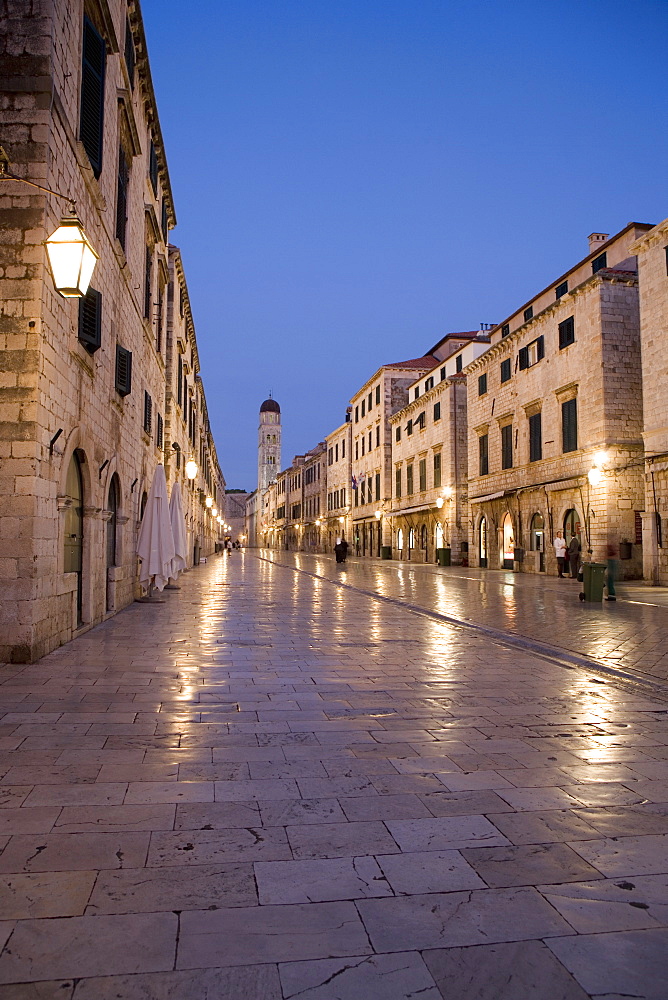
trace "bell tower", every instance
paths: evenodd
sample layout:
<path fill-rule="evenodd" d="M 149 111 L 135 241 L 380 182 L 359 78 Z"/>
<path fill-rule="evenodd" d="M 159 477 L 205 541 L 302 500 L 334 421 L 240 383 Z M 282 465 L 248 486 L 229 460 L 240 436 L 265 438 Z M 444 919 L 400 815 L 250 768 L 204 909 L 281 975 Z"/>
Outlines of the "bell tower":
<path fill-rule="evenodd" d="M 261 405 L 259 415 L 258 442 L 258 492 L 263 492 L 276 477 L 281 467 L 281 412 L 279 404 L 270 395 Z"/>

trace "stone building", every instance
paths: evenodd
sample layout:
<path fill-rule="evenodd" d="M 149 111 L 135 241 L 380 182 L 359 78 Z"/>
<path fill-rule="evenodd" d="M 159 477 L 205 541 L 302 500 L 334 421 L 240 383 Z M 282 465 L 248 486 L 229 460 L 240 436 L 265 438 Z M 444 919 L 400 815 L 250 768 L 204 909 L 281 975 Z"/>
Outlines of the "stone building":
<path fill-rule="evenodd" d="M 352 495 L 351 478 L 351 458 L 352 424 L 350 420 L 350 413 L 346 413 L 347 420 L 326 438 L 327 457 L 326 480 L 326 507 L 323 518 L 323 545 L 324 551 L 331 553 L 338 537 L 351 541 L 351 499 Z"/>
<path fill-rule="evenodd" d="M 276 477 L 281 468 L 281 412 L 279 404 L 271 396 L 261 404 L 259 415 L 258 440 L 258 491 L 262 494 Z"/>
<path fill-rule="evenodd" d="M 97 3 L 15 0 L 0 24 L 3 81 L 2 140 L 12 174 L 40 188 L 9 179 L 0 180 L 0 410 L 0 512 L 1 660 L 31 661 L 125 606 L 137 593 L 136 537 L 144 495 L 165 455 L 167 304 L 169 283 L 168 236 L 176 221 L 166 160 L 139 8 L 119 0 Z M 85 298 L 62 297 L 47 269 L 43 241 L 54 232 L 70 198 L 99 259 Z M 222 481 L 216 465 L 211 482 Z"/>
<path fill-rule="evenodd" d="M 639 282 L 644 423 L 645 473 L 645 498 L 642 535 L 645 579 L 655 584 L 668 585 L 668 228 L 668 218 L 652 229 L 631 245 L 630 252 L 637 254 Z"/>
<path fill-rule="evenodd" d="M 302 511 L 302 517 L 299 547 L 304 551 L 313 552 L 323 552 L 323 522 L 322 518 L 326 511 L 327 483 L 326 446 L 324 442 L 320 442 L 304 456 L 304 463 L 302 471 L 303 488 Z"/>
<path fill-rule="evenodd" d="M 462 370 L 489 347 L 489 337 L 485 332 L 478 334 L 450 334 L 431 350 L 433 356 L 442 358 L 435 367 L 408 386 L 408 403 L 389 417 L 392 446 L 393 483 L 390 509 L 392 554 L 394 558 L 422 562 L 434 562 L 438 548 L 449 549 L 452 563 L 467 563 L 468 549 L 466 380 Z"/>
<path fill-rule="evenodd" d="M 225 492 L 225 519 L 228 526 L 224 534 L 234 543 L 238 542 L 245 546 L 248 540 L 246 528 L 246 508 L 249 494 L 242 490 L 228 488 Z"/>
<path fill-rule="evenodd" d="M 637 269 L 630 245 L 652 227 L 631 223 L 615 236 L 591 234 L 589 255 L 491 330 L 491 348 L 465 368 L 467 387 L 470 519 L 469 552 L 473 565 L 533 572 L 557 572 L 552 540 L 558 530 L 580 539 L 583 557 L 601 561 L 616 552 L 624 577 L 642 575 L 641 513 L 644 509 L 641 376 Z"/>
<path fill-rule="evenodd" d="M 408 399 L 408 387 L 414 383 L 417 376 L 427 374 L 436 364 L 436 357 L 428 356 L 381 366 L 350 400 L 352 421 L 351 442 L 352 525 L 351 554 L 366 556 L 381 557 L 381 547 L 391 545 L 390 534 L 389 508 L 392 495 L 392 448 L 389 419 L 394 412 L 404 406 Z"/>

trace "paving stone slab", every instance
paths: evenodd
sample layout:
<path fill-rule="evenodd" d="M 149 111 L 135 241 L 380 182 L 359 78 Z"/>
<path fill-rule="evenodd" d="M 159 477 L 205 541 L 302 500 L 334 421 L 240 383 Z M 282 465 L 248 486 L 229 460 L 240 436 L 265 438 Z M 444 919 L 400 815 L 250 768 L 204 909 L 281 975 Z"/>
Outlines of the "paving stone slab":
<path fill-rule="evenodd" d="M 533 888 L 511 888 L 406 896 L 389 899 L 360 900 L 356 904 L 375 951 L 385 952 L 469 945 L 507 941 L 521 941 L 572 933 L 571 928 Z"/>
<path fill-rule="evenodd" d="M 260 904 L 279 904 L 317 902 L 388 896 L 393 894 L 377 862 L 373 857 L 362 857 L 274 862 L 258 862 L 254 865 Z"/>
<path fill-rule="evenodd" d="M 340 798 L 339 802 L 348 820 L 355 821 L 397 819 L 414 819 L 431 817 L 431 813 L 417 795 L 411 794 L 399 794 L 397 795 L 383 795 L 363 797 Z"/>
<path fill-rule="evenodd" d="M 265 860 L 292 860 L 292 854 L 284 828 L 263 828 L 258 827 L 205 830 L 182 830 L 169 833 L 153 833 L 146 864 L 150 867 L 214 864 L 229 862 Z"/>
<path fill-rule="evenodd" d="M 68 834 L 73 833 L 131 831 L 142 831 L 169 830 L 173 829 L 176 806 L 172 804 L 159 804 L 153 805 L 87 806 L 73 806 L 63 808 L 53 829 L 54 833 Z M 30 808 L 30 813 L 37 811 Z"/>
<path fill-rule="evenodd" d="M 222 802 L 220 803 L 185 803 L 177 804 L 174 825 L 174 830 L 190 830 L 258 827 L 260 823 L 260 814 L 258 802 Z"/>
<path fill-rule="evenodd" d="M 295 858 L 307 859 L 349 857 L 398 852 L 399 848 L 383 823 L 379 822 L 355 822 L 313 825 L 291 826 L 287 827 L 287 833 Z"/>
<path fill-rule="evenodd" d="M 573 842 L 570 845 L 574 850 L 606 876 L 611 877 L 650 874 L 661 874 L 668 871 L 668 835 L 646 835 L 648 836 L 611 838 L 607 839 Z"/>
<path fill-rule="evenodd" d="M 257 893 L 252 865 L 247 863 L 222 865 L 194 865 L 183 869 L 167 868 L 147 868 L 100 872 L 86 912 L 92 914 L 103 913 L 107 914 L 122 913 L 209 909 L 223 907 L 249 906 L 257 904 Z"/>
<path fill-rule="evenodd" d="M 396 895 L 409 895 L 436 892 L 447 892 L 468 889 L 485 888 L 485 884 L 459 852 L 455 850 L 448 851 L 430 851 L 418 853 L 404 853 L 397 855 L 380 855 L 375 858 Z"/>
<path fill-rule="evenodd" d="M 279 968 L 284 1000 L 370 1000 L 411 1000 L 418 995 L 424 1000 L 443 1000 L 419 953 L 406 953 L 397 955 L 364 956 L 351 958 L 290 963 L 280 963 Z"/>
<path fill-rule="evenodd" d="M 269 827 L 280 826 L 305 825 L 341 822 L 346 823 L 346 817 L 337 799 L 290 799 L 288 800 L 277 800 L 259 801 L 259 807 L 263 825 Z"/>
<path fill-rule="evenodd" d="M 258 965 L 239 968 L 218 968 L 181 972 L 172 972 L 84 979 L 77 983 L 73 1000 L 257 1000 L 282 1000 L 280 984 L 276 965 Z"/>
<path fill-rule="evenodd" d="M 643 1000 L 666 1000 L 666 955 L 668 951 L 668 929 L 649 929 L 637 931 L 606 933 L 548 940 L 546 944 L 586 991 L 591 994 L 618 994 Z"/>
<path fill-rule="evenodd" d="M 371 950 L 366 933 L 352 902 L 326 902 L 280 906 L 262 906 L 249 909 L 220 910 L 212 912 L 187 912 L 182 915 L 176 968 L 187 969 L 229 965 L 254 965 L 269 962 L 282 962 L 369 954 Z"/>
<path fill-rule="evenodd" d="M 624 879 L 608 879 L 559 885 L 536 886 L 554 907 L 579 934 L 648 928 L 668 925 L 668 875 L 647 875 Z"/>
<path fill-rule="evenodd" d="M 177 915 L 170 913 L 110 916 L 84 916 L 43 920 L 28 920 L 18 923 L 0 958 L 0 983 L 7 983 L 65 978 L 74 974 L 78 977 L 167 970 L 173 966 L 177 934 Z"/>
<path fill-rule="evenodd" d="M 74 979 L 51 981 L 32 983 L 17 983 L 9 985 L 0 985 L 0 1000 L 72 1000 L 75 983 Z"/>
<path fill-rule="evenodd" d="M 551 1000 L 588 1000 L 588 994 L 584 991 L 544 944 L 538 941 L 527 941 L 520 943 L 507 943 L 429 950 L 423 953 L 424 960 L 444 998 L 463 1000 Z"/>
<path fill-rule="evenodd" d="M 98 833 L 92 834 L 49 834 L 12 837 L 0 858 L 0 872 L 8 873 L 29 872 L 41 872 L 86 871 L 105 868 L 138 867 L 144 865 L 149 843 L 149 833 Z"/>
<path fill-rule="evenodd" d="M 402 851 L 414 852 L 452 849 L 480 844 L 491 846 L 508 844 L 508 840 L 484 816 L 448 816 L 411 820 L 388 820 L 386 824 Z"/>
<path fill-rule="evenodd" d="M 462 856 L 490 887 L 503 887 L 525 885 L 540 883 L 578 881 L 600 877 L 600 873 L 564 843 L 517 846 L 472 848 L 461 850 Z"/>
<path fill-rule="evenodd" d="M 514 844 L 560 843 L 579 839 L 598 839 L 598 832 L 583 816 L 581 811 L 567 810 L 550 810 L 542 812 L 529 812 L 489 814 L 488 819 Z"/>
<path fill-rule="evenodd" d="M 5 920 L 53 917 L 61 917 L 82 915 L 92 891 L 95 880 L 95 872 L 87 871 L 65 871 L 56 873 L 50 872 L 23 874 L 0 875 L 0 919 Z"/>

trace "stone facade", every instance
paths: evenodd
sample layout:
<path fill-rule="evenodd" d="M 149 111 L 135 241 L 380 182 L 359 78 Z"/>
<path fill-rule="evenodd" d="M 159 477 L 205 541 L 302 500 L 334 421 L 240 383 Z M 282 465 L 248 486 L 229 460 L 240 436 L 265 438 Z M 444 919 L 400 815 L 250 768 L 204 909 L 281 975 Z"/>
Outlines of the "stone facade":
<path fill-rule="evenodd" d="M 64 298 L 56 292 L 47 268 L 43 242 L 56 228 L 67 201 L 13 180 L 0 181 L 0 458 L 0 583 L 2 590 L 0 659 L 29 662 L 126 605 L 137 593 L 136 537 L 144 495 L 165 452 L 168 290 L 170 283 L 168 235 L 176 220 L 139 10 L 120 1 L 88 4 L 16 0 L 0 24 L 4 89 L 1 107 L 2 139 L 13 174 L 73 199 L 87 234 L 100 256 L 86 300 Z M 81 114 L 96 92 L 95 122 Z M 210 482 L 223 483 L 216 463 Z M 102 73 L 90 91 L 97 64 Z M 202 385 L 196 389 L 203 413 Z"/>
<path fill-rule="evenodd" d="M 326 437 L 327 458 L 326 481 L 326 506 L 323 529 L 323 544 L 324 550 L 331 553 L 338 537 L 351 540 L 351 505 L 352 491 L 351 482 L 352 470 L 351 459 L 352 423 L 349 419 Z"/>
<path fill-rule="evenodd" d="M 655 584 L 668 585 L 668 296 L 668 218 L 631 245 L 631 251 L 637 254 L 640 297 L 640 329 L 642 352 L 642 374 L 644 419 L 645 477 L 645 511 L 643 519 L 644 578 Z"/>
<path fill-rule="evenodd" d="M 641 576 L 642 550 L 639 526 L 643 509 L 641 374 L 636 261 L 628 248 L 649 227 L 631 224 L 613 238 L 598 239 L 591 254 L 492 331 L 490 349 L 466 368 L 469 452 L 470 552 L 473 565 L 537 572 L 557 572 L 552 540 L 558 530 L 579 535 L 583 558 L 604 561 L 610 556 L 618 556 L 623 577 Z"/>
<path fill-rule="evenodd" d="M 490 337 L 483 333 L 463 345 L 460 340 L 442 342 L 439 353 L 444 353 L 444 360 L 408 387 L 408 403 L 390 417 L 393 473 L 391 510 L 393 558 L 434 563 L 438 548 L 449 549 L 452 562 L 466 565 L 468 553 L 466 380 L 461 370 L 487 349 Z"/>
<path fill-rule="evenodd" d="M 224 533 L 226 538 L 234 543 L 238 542 L 245 546 L 248 539 L 246 531 L 246 508 L 249 494 L 241 490 L 225 490 L 225 517 L 228 527 Z"/>

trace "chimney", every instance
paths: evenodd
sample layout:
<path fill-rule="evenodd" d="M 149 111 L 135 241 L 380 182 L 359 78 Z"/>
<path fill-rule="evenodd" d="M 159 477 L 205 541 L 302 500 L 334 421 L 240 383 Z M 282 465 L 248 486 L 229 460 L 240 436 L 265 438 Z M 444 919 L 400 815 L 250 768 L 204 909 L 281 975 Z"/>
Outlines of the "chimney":
<path fill-rule="evenodd" d="M 599 233 L 593 233 L 588 236 L 589 246 L 589 252 L 590 254 L 596 251 L 598 247 L 599 247 L 609 239 L 609 234 Z"/>

